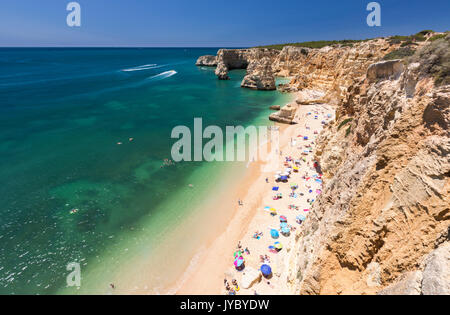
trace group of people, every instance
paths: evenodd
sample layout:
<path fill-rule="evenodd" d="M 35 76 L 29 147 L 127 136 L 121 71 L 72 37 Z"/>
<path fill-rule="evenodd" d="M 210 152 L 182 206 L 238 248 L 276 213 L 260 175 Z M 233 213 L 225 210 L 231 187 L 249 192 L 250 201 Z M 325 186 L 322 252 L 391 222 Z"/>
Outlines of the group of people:
<path fill-rule="evenodd" d="M 236 294 L 240 289 L 238 283 L 236 279 L 232 279 L 231 284 L 230 286 L 230 284 L 226 278 L 224 278 L 224 282 L 225 290 L 227 291 L 228 295 L 236 295 Z"/>

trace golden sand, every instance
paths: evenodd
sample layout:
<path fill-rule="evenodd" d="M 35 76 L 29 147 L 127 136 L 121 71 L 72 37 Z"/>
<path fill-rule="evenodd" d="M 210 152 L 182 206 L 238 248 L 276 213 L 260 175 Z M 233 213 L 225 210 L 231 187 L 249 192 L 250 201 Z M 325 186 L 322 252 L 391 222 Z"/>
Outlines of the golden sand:
<path fill-rule="evenodd" d="M 270 237 L 270 228 L 279 229 L 279 216 L 283 215 L 287 217 L 289 225 L 295 228 L 299 226 L 295 219 L 300 214 L 309 215 L 304 209 L 310 209 L 310 204 L 306 201 L 317 198 L 316 190 L 321 188 L 320 183 L 315 182 L 314 177 L 307 180 L 303 178 L 317 174 L 313 166 L 313 154 L 301 155 L 308 145 L 314 150 L 314 141 L 323 127 L 321 123 L 323 120 L 330 121 L 326 114 L 334 114 L 334 109 L 327 105 L 312 105 L 299 107 L 297 114 L 300 124 L 289 126 L 281 126 L 280 146 L 283 157 L 279 160 L 278 170 L 284 170 L 285 157 L 290 156 L 294 159 L 306 158 L 306 162 L 302 162 L 297 173 L 292 173 L 288 183 L 275 183 L 274 172 L 264 172 L 262 163 L 252 163 L 245 175 L 244 179 L 225 196 L 220 204 L 221 208 L 226 208 L 233 212 L 229 222 L 223 222 L 223 229 L 217 229 L 217 237 L 210 240 L 206 243 L 203 251 L 196 256 L 196 260 L 178 283 L 175 293 L 182 294 L 204 295 L 211 294 L 226 294 L 224 284 L 224 277 L 230 282 L 235 279 L 240 283 L 242 272 L 238 272 L 234 267 L 233 263 L 234 259 L 233 254 L 239 241 L 244 249 L 248 248 L 251 255 L 244 255 L 246 269 L 251 268 L 258 270 L 261 266 L 260 255 L 265 255 L 269 256 L 273 274 L 271 280 L 263 279 L 249 289 L 242 289 L 236 294 L 254 294 L 255 290 L 259 294 L 290 294 L 287 284 L 288 263 L 295 232 L 293 230 L 288 238 L 281 235 L 276 241 Z M 284 247 L 279 253 L 269 253 L 268 246 L 273 245 L 275 241 L 281 242 Z M 294 198 L 289 197 L 291 183 L 297 183 L 300 187 L 294 192 L 305 195 Z M 272 200 L 275 193 L 271 189 L 275 186 L 280 187 L 279 193 L 283 193 L 283 198 L 279 200 Z M 263 209 L 267 206 L 277 209 L 278 215 L 272 216 Z M 263 232 L 263 236 L 258 240 L 252 237 L 256 231 Z M 243 206 L 238 206 L 236 201 L 240 198 L 244 202 Z M 300 210 L 287 209 L 292 204 L 296 205 Z M 302 140 L 305 135 L 310 140 Z M 270 183 L 265 183 L 267 177 Z"/>

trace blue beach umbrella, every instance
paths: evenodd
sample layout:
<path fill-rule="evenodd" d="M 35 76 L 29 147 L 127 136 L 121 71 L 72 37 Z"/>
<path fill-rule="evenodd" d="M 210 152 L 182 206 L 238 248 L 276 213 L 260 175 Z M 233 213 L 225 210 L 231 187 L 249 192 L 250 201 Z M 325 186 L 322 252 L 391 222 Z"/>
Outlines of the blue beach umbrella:
<path fill-rule="evenodd" d="M 279 189 L 279 187 L 273 187 L 272 190 L 274 191 L 278 191 Z"/>
<path fill-rule="evenodd" d="M 277 230 L 273 229 L 271 229 L 271 233 L 270 231 L 272 238 L 277 239 L 279 236 L 279 232 Z"/>
<path fill-rule="evenodd" d="M 260 269 L 262 274 L 267 277 L 268 275 L 269 277 L 272 273 L 272 271 L 270 266 L 266 264 L 263 264 Z"/>
<path fill-rule="evenodd" d="M 280 228 L 287 228 L 287 223 L 286 222 L 282 222 L 281 224 L 280 222 Z"/>
<path fill-rule="evenodd" d="M 288 179 L 288 177 L 286 176 L 282 176 L 281 175 L 280 180 L 285 181 L 289 180 Z"/>
<path fill-rule="evenodd" d="M 304 221 L 306 220 L 306 217 L 303 215 L 298 215 L 296 218 L 297 220 Z"/>

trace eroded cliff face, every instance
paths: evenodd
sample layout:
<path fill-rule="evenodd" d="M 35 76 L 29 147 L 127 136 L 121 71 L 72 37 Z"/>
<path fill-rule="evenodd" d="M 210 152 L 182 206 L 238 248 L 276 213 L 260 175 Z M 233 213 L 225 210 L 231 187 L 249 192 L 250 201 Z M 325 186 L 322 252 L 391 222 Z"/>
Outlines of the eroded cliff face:
<path fill-rule="evenodd" d="M 342 96 L 343 91 L 364 76 L 369 65 L 379 60 L 385 55 L 400 46 L 391 44 L 385 39 L 377 39 L 359 43 L 352 46 L 325 47 L 321 49 L 313 49 L 287 46 L 280 50 L 259 48 L 241 49 L 220 49 L 215 60 L 212 56 L 202 56 L 198 60 L 196 65 L 217 66 L 215 73 L 220 80 L 227 80 L 229 71 L 235 69 L 247 69 L 247 74 L 242 83 L 242 87 L 264 90 L 270 90 L 274 89 L 275 76 L 291 78 L 291 83 L 282 88 L 286 91 L 296 91 L 307 89 L 326 91 L 328 101 L 333 101 Z"/>
<path fill-rule="evenodd" d="M 284 123 L 296 123 L 294 119 L 296 108 L 313 104 L 336 104 L 336 120 L 324 130 L 317 141 L 315 155 L 324 173 L 324 185 L 322 193 L 312 208 L 307 219 L 297 231 L 294 242 L 289 246 L 290 256 L 287 280 L 293 294 L 450 294 L 450 202 L 449 198 L 450 152 L 449 124 L 450 118 L 450 37 L 440 40 L 415 43 L 417 54 L 407 60 L 381 61 L 384 56 L 400 48 L 400 44 L 382 38 L 358 43 L 351 46 L 326 47 L 319 49 L 285 47 L 280 51 L 254 49 L 219 52 L 216 74 L 221 78 L 227 78 L 228 71 L 234 68 L 248 68 L 248 73 L 241 86 L 260 89 L 273 88 L 273 84 L 261 84 L 261 80 L 271 81 L 270 77 L 280 76 L 291 78 L 290 83 L 281 86 L 281 90 L 298 93 L 296 101 L 271 114 L 270 119 Z"/>
<path fill-rule="evenodd" d="M 343 98 L 348 87 L 361 80 L 366 74 L 367 68 L 372 64 L 380 60 L 388 53 L 398 48 L 398 45 L 392 45 L 385 39 L 376 39 L 365 42 L 357 43 L 351 47 L 347 46 L 335 47 L 325 47 L 321 49 L 310 49 L 298 47 L 284 47 L 274 64 L 274 72 L 279 76 L 284 76 L 292 78 L 290 83 L 286 88 L 287 91 L 295 91 L 307 89 L 311 90 L 322 91 L 325 95 L 323 101 L 330 103 L 336 104 Z"/>
<path fill-rule="evenodd" d="M 449 186 L 450 166 L 449 154 L 450 150 L 449 126 L 450 118 L 450 85 L 435 86 L 435 78 L 429 73 L 424 73 L 425 62 L 411 63 L 398 60 L 376 63 L 367 67 L 364 78 L 344 89 L 338 105 L 336 122 L 328 127 L 320 136 L 315 156 L 320 163 L 325 176 L 323 192 L 314 205 L 308 218 L 298 231 L 290 262 L 290 273 L 288 280 L 294 293 L 313 294 L 450 294 L 450 248 L 449 244 L 450 210 Z M 353 80 L 338 74 L 335 81 L 345 82 Z"/>
<path fill-rule="evenodd" d="M 279 53 L 277 50 L 267 49 L 252 48 L 250 49 L 219 49 L 217 56 L 217 63 L 216 74 L 219 79 L 224 80 L 229 79 L 228 74 L 229 71 L 235 69 L 249 69 L 253 71 L 247 75 L 256 74 L 255 70 L 262 68 L 266 69 L 265 63 L 272 64 L 274 59 Z M 271 68 L 261 73 L 265 77 L 274 75 Z M 255 79 L 258 80 L 258 77 L 255 75 Z"/>

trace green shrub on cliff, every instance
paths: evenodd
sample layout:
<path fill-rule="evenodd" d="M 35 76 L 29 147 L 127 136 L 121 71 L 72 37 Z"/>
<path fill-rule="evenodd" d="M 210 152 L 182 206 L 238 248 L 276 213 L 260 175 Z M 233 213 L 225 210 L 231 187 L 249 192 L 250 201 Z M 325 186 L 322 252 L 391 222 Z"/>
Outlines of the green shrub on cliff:
<path fill-rule="evenodd" d="M 444 38 L 447 36 L 447 33 L 443 33 L 445 34 L 439 34 L 435 35 L 430 38 L 429 37 L 429 41 L 433 42 L 433 41 Z"/>
<path fill-rule="evenodd" d="M 346 119 L 340 123 L 337 129 L 338 131 L 345 125 L 354 120 L 352 119 L 354 118 L 348 118 Z"/>
<path fill-rule="evenodd" d="M 417 62 L 420 63 L 420 70 L 423 75 L 431 75 L 434 77 L 436 85 L 443 85 L 450 84 L 450 34 L 447 34 L 444 38 L 440 38 L 435 40 L 428 45 L 425 46 L 408 59 L 409 63 Z"/>
<path fill-rule="evenodd" d="M 403 47 L 389 53 L 383 57 L 383 60 L 390 60 L 399 59 L 403 59 L 410 56 L 414 55 L 415 52 L 416 51 L 408 47 Z"/>

